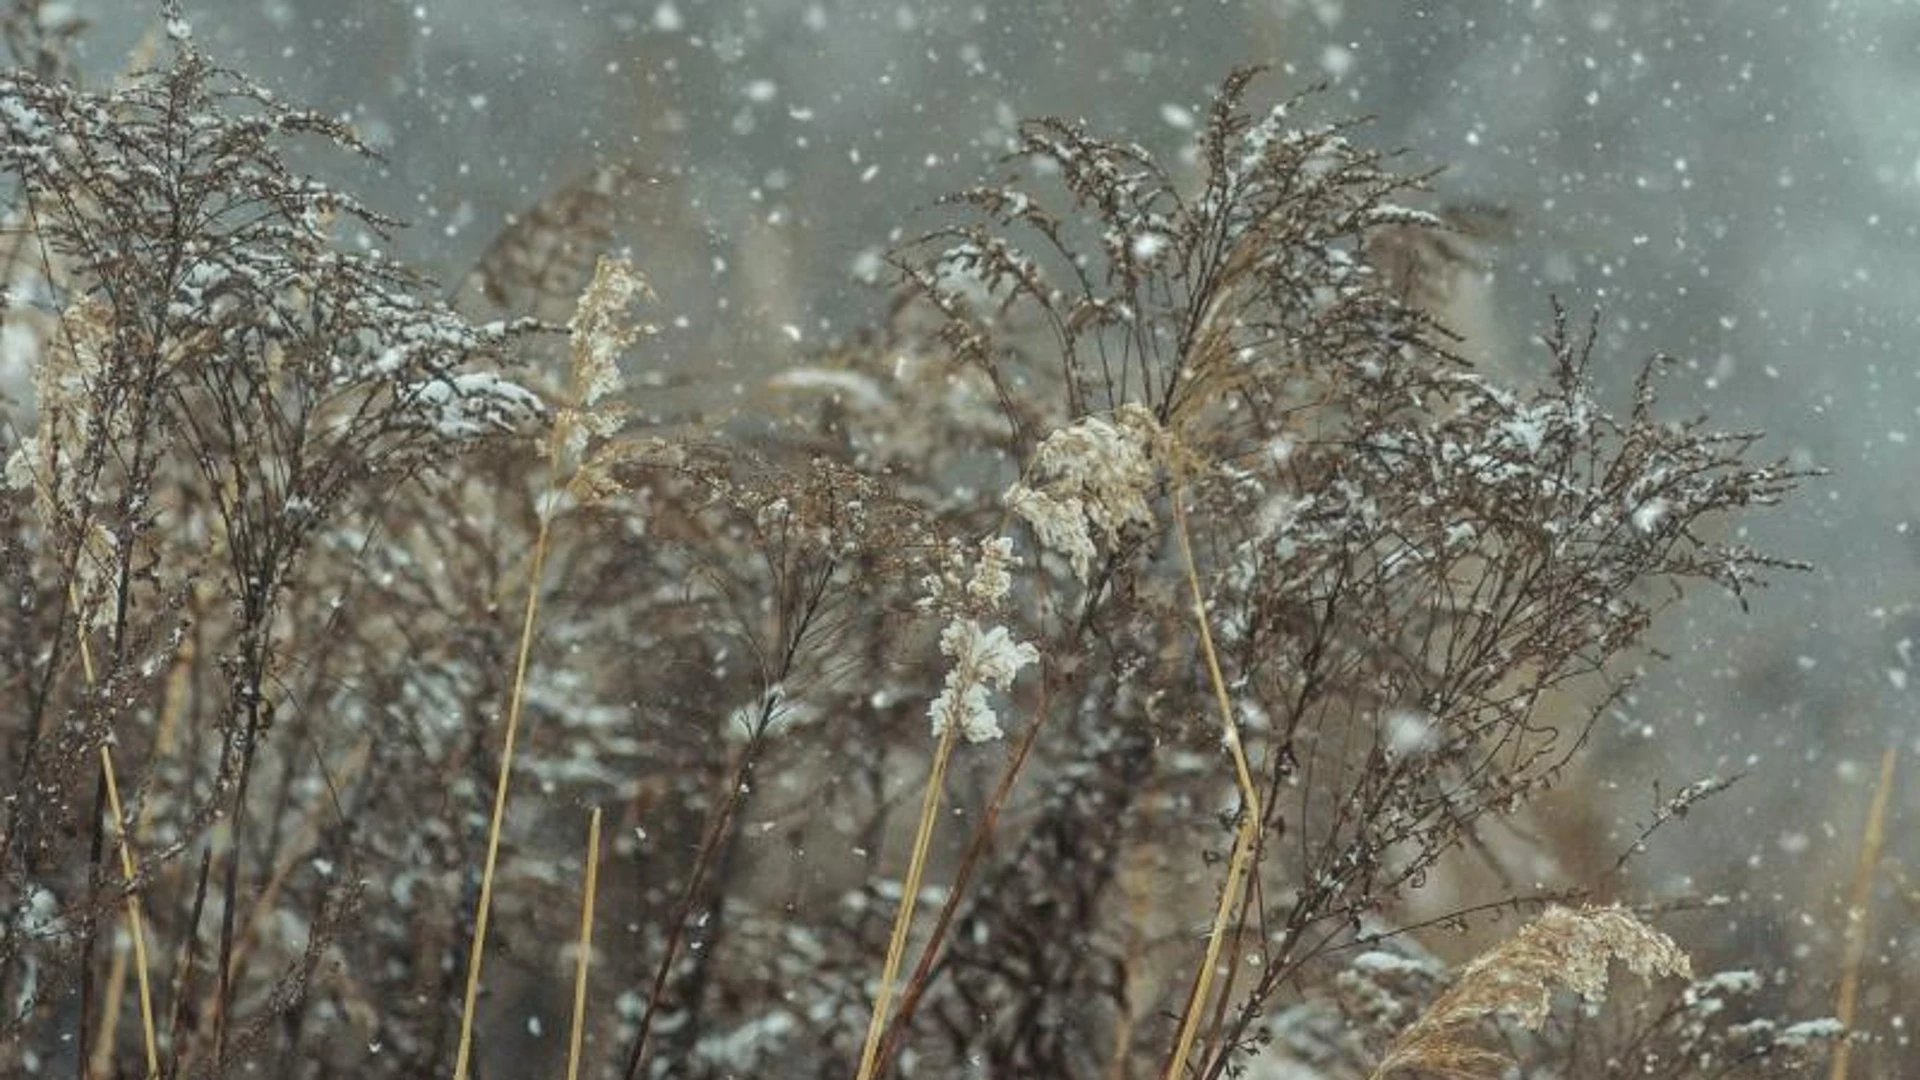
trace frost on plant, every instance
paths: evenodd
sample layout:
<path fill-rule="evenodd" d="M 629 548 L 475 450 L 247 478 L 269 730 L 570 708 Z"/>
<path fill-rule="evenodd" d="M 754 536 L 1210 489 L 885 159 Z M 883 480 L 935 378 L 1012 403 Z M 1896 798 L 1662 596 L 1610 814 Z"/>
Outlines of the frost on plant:
<path fill-rule="evenodd" d="M 1013 583 L 1011 574 L 1021 563 L 1007 537 L 989 537 L 979 543 L 977 558 L 969 563 L 957 542 L 950 547 L 942 570 L 923 579 L 925 594 L 916 605 L 923 611 L 937 611 L 951 615 L 939 638 L 940 653 L 950 662 L 942 685 L 930 708 L 933 735 L 938 740 L 952 727 L 969 742 L 978 743 L 998 739 L 1004 734 L 990 700 L 991 691 L 1009 691 L 1022 669 L 1037 662 L 1040 654 L 1032 643 L 1017 640 L 1006 625 L 983 626 L 979 619 L 989 617 L 1005 605 Z"/>
<path fill-rule="evenodd" d="M 280 157 L 283 142 L 310 135 L 357 153 L 368 152 L 345 125 L 326 116 L 289 107 L 247 79 L 214 66 L 185 34 L 173 34 L 167 62 L 106 91 L 90 91 L 17 71 L 0 75 L 0 120 L 8 136 L 0 155 L 62 295 L 94 297 L 68 306 L 44 367 L 85 382 L 85 395 L 57 391 L 43 373 L 34 481 L 45 495 L 78 484 L 97 492 L 110 473 L 131 490 L 147 486 L 162 454 L 179 453 L 196 462 L 231 531 L 249 535 L 235 548 L 282 565 L 256 567 L 275 580 L 300 538 L 276 539 L 282 506 L 312 505 L 323 518 L 354 486 L 376 472 L 405 476 L 482 435 L 519 431 L 546 411 L 537 396 L 499 370 L 520 328 L 502 323 L 475 325 L 425 294 L 425 280 L 374 253 L 343 249 L 334 237 L 349 227 L 377 235 L 392 224 L 350 196 L 293 171 Z M 54 513 L 72 526 L 91 512 L 68 496 Z"/>
<path fill-rule="evenodd" d="M 1038 652 L 1031 643 L 1017 642 L 1005 626 L 982 627 L 976 621 L 955 619 L 941 632 L 940 650 L 952 663 L 940 693 L 934 700 L 930 710 L 934 737 L 941 737 L 949 727 L 955 727 L 967 741 L 977 743 L 998 739 L 1004 734 L 989 700 L 989 690 L 1009 690 L 1021 669 L 1038 662 Z"/>
<path fill-rule="evenodd" d="M 628 259 L 601 257 L 568 325 L 570 353 L 568 402 L 555 412 L 550 450 L 555 467 L 566 480 L 568 493 L 585 505 L 605 501 L 618 486 L 617 467 L 648 452 L 634 443 L 613 440 L 627 422 L 628 408 L 611 398 L 625 386 L 617 362 L 628 348 L 655 330 L 652 326 L 632 320 L 630 308 L 653 293 Z"/>
<path fill-rule="evenodd" d="M 1500 1076 L 1508 1063 L 1506 1055 L 1480 1048 L 1470 1040 L 1480 1023 L 1496 1018 L 1509 1018 L 1526 1030 L 1538 1030 L 1546 1021 L 1554 992 L 1568 989 L 1594 1005 L 1604 998 L 1609 982 L 1609 967 L 1616 960 L 1641 977 L 1691 976 L 1690 959 L 1670 939 L 1619 907 L 1575 910 L 1555 906 L 1506 941 L 1466 965 L 1456 975 L 1452 986 L 1396 1038 L 1371 1076 L 1380 1080 L 1397 1074 L 1436 1071 L 1463 1078 Z"/>
<path fill-rule="evenodd" d="M 1471 367 L 1386 248 L 1437 226 L 1413 177 L 1301 98 L 1256 106 L 1251 72 L 1227 77 L 1182 166 L 1066 119 L 1022 124 L 1007 179 L 955 195 L 928 232 L 893 252 L 903 292 L 880 326 L 801 357 L 771 382 L 772 415 L 671 430 L 644 424 L 617 364 L 648 330 L 633 311 L 648 292 L 611 226 L 634 178 L 608 167 L 542 199 L 488 247 L 459 297 L 500 321 L 474 321 L 373 247 L 394 223 L 286 162 L 289 138 L 363 151 L 349 130 L 211 64 L 182 21 L 155 66 L 110 89 L 77 89 L 54 63 L 0 76 L 0 163 L 11 176 L 5 355 L 31 356 L 36 400 L 7 451 L 0 531 L 0 933 L 0 1073 L 29 1075 L 28 1056 L 98 1075 L 135 1071 L 141 1034 L 112 950 L 125 882 L 94 850 L 98 745 L 111 738 L 139 804 L 133 835 L 171 1075 L 441 1076 L 450 1058 L 448 973 L 465 967 L 500 712 L 524 626 L 515 604 L 545 538 L 513 807 L 504 824 L 479 1054 L 525 1073 L 561 1074 L 553 1038 L 516 1044 L 504 1033 L 553 1028 L 551 955 L 576 929 L 580 809 L 607 810 L 606 878 L 620 905 L 591 954 L 589 1073 L 851 1076 L 888 935 L 903 775 L 955 744 L 1000 738 L 1010 700 L 1025 711 L 1017 753 L 957 756 L 935 790 L 963 818 L 909 934 L 929 966 L 901 970 L 887 1075 L 1101 1078 L 1164 1060 L 1237 828 L 1258 828 L 1257 860 L 1189 1074 L 1212 1079 L 1274 1063 L 1352 1079 L 1465 976 L 1387 937 L 1413 894 L 1558 780 L 1595 719 L 1622 699 L 1654 615 L 1690 580 L 1746 591 L 1777 561 L 1722 539 L 1730 513 L 1783 499 L 1800 476 L 1748 460 L 1754 437 L 1662 415 L 1652 363 L 1617 412 L 1591 380 L 1593 337 L 1554 313 L 1536 382 L 1512 386 Z M 1771 1022 L 1747 980 L 1721 977 L 1648 999 L 1630 1039 L 1592 1030 L 1559 998 L 1532 1032 L 1456 996 L 1457 1033 L 1509 1035 L 1600 1076 L 1686 1076 L 1673 1062 L 1808 1058 L 1830 1028 Z M 1572 909 L 1501 989 L 1536 1021 L 1543 986 L 1594 987 L 1608 956 L 1663 956 L 1650 932 Z M 1175 487 L 1262 815 L 1249 818 L 1224 755 L 1187 572 L 1165 533 Z M 536 391 L 528 357 L 545 340 L 557 377 Z"/>
<path fill-rule="evenodd" d="M 581 405 L 591 407 L 622 387 L 623 383 L 616 363 L 624 350 L 652 329 L 630 321 L 627 310 L 638 301 L 651 295 L 651 290 L 628 260 L 603 258 L 598 262 L 594 277 L 568 325 L 572 356 L 572 380 Z"/>
<path fill-rule="evenodd" d="M 1157 482 L 1157 453 L 1161 432 L 1151 413 L 1139 404 L 1127 403 L 1110 420 L 1091 415 L 1054 432 L 1041 442 L 1030 466 L 1030 477 L 1007 490 L 1005 504 L 1031 526 L 1042 547 L 1066 556 L 1077 579 L 1087 582 L 1101 541 L 1115 545 L 1129 526 L 1151 527 L 1155 521 L 1150 504 Z"/>
<path fill-rule="evenodd" d="M 1420 886 L 1449 850 L 1523 807 L 1559 777 L 1590 726 L 1630 686 L 1631 655 L 1671 593 L 1649 585 L 1705 579 L 1742 594 L 1764 570 L 1789 565 L 1716 537 L 1718 518 L 1784 498 L 1802 474 L 1747 460 L 1754 438 L 1656 414 L 1660 362 L 1647 364 L 1624 414 L 1605 409 L 1588 378 L 1595 337 L 1553 311 L 1540 381 L 1512 386 L 1472 368 L 1445 326 L 1414 301 L 1443 286 L 1387 250 L 1444 222 L 1414 205 L 1426 177 L 1398 173 L 1345 123 L 1315 122 L 1305 99 L 1249 109 L 1250 71 L 1226 79 L 1196 143 L 1197 181 L 1183 183 L 1144 149 L 1064 119 L 1022 125 L 1013 180 L 965 190 L 948 202 L 959 219 L 913 240 L 895 256 L 938 344 L 978 377 L 1002 410 L 1006 507 L 1089 588 L 1070 619 L 1049 596 L 1028 639 L 1083 680 L 1050 724 L 1065 771 L 1021 857 L 1074 867 L 1068 883 L 1010 870 L 987 887 L 963 936 L 1032 932 L 1011 894 L 1071 909 L 1115 888 L 1114 821 L 1147 820 L 1138 778 L 1157 776 L 1180 806 L 1216 806 L 1232 783 L 1201 718 L 1210 714 L 1182 581 L 1161 543 L 1153 505 L 1176 449 L 1206 600 L 1257 785 L 1270 794 L 1249 922 L 1263 927 L 1257 967 L 1236 982 L 1216 1039 L 1189 1068 L 1215 1077 L 1240 1060 L 1292 980 L 1337 940 L 1318 928 L 1368 915 Z M 1099 999 L 1093 967 L 1044 951 L 1022 972 L 1035 1021 L 955 1047 L 957 1061 L 983 1055 L 1013 1072 L 1096 1075 L 1099 1068 L 1050 1029 L 1127 1021 L 1079 1002 Z M 943 1016 L 955 1024 L 1005 962 L 961 943 L 950 963 L 962 988 Z M 1172 998 L 1188 985 L 1175 977 L 1138 992 Z M 1077 835 L 1084 853 L 1059 853 Z"/>
<path fill-rule="evenodd" d="M 283 994 L 309 976 L 358 882 L 331 883 L 297 923 L 316 948 L 267 977 L 242 963 L 261 929 L 242 910 L 242 858 L 257 825 L 252 797 L 268 734 L 291 708 L 289 649 L 313 551 L 328 531 L 485 440 L 536 428 L 547 408 L 509 369 L 528 323 L 473 323 L 433 296 L 428 280 L 378 254 L 370 244 L 394 224 L 348 195 L 294 170 L 282 152 L 302 137 L 362 155 L 371 154 L 342 121 L 291 106 L 204 56 L 174 4 L 165 5 L 168 32 L 158 64 L 96 91 L 41 71 L 0 72 L 0 171 L 7 173 L 8 220 L 23 241 L 9 251 L 8 293 L 33 295 L 53 326 L 38 341 L 31 431 L 10 449 L 7 480 L 32 493 L 33 514 L 18 526 L 30 559 L 9 548 L 9 568 L 34 575 L 16 592 L 38 657 L 7 681 L 34 688 L 10 715 L 8 805 L 0 825 L 0 860 L 11 892 L 66 834 L 87 829 L 92 751 L 113 738 L 138 784 L 165 777 L 146 807 L 175 859 L 200 858 L 202 894 L 194 917 L 226 928 L 207 964 L 220 974 L 197 1007 L 224 1015 L 245 996 Z M 95 911 L 100 878 L 78 887 L 67 866 L 47 879 L 64 903 Z M 218 817 L 228 838 L 216 858 L 206 832 Z M 230 1050 L 224 1032 L 209 1050 L 219 1070 Z"/>
<path fill-rule="evenodd" d="M 935 572 L 924 576 L 921 582 L 923 594 L 915 604 L 922 611 L 960 615 L 992 613 L 1007 601 L 1013 585 L 1013 572 L 1024 563 L 1014 552 L 1013 541 L 1008 537 L 991 536 L 978 542 L 976 556 L 969 558 L 965 545 L 956 539 L 948 542 Z"/>
<path fill-rule="evenodd" d="M 1692 962 L 1667 935 L 1649 926 L 1642 917 L 1619 907 L 1572 909 L 1555 905 L 1484 952 L 1453 970 L 1403 938 L 1391 938 L 1351 958 L 1333 979 L 1333 991 L 1275 1017 L 1273 1043 L 1251 1064 L 1254 1075 L 1312 1065 L 1316 1076 L 1375 1080 L 1430 1075 L 1477 1080 L 1523 1072 L 1599 1078 L 1685 1080 L 1701 1075 L 1784 1078 L 1808 1075 L 1825 1047 L 1840 1035 L 1835 1022 L 1822 1019 L 1785 1024 L 1755 1016 L 1752 1002 L 1766 981 L 1755 972 L 1735 970 L 1692 978 Z M 1642 977 L 1644 983 L 1616 978 L 1616 967 Z"/>

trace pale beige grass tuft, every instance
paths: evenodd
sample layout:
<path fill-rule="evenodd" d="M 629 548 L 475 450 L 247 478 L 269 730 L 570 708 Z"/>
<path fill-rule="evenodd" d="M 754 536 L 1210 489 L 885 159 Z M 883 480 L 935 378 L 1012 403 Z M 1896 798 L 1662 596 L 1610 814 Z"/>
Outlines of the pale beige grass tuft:
<path fill-rule="evenodd" d="M 1506 1055 L 1479 1045 L 1473 1038 L 1487 1021 L 1505 1018 L 1528 1030 L 1539 1030 L 1547 1018 L 1555 991 L 1569 990 L 1594 1003 L 1605 998 L 1611 962 L 1620 961 L 1641 976 L 1692 976 L 1689 958 L 1670 938 L 1640 921 L 1633 913 L 1622 907 L 1570 909 L 1554 905 L 1532 923 L 1468 964 L 1446 992 L 1394 1040 L 1368 1080 L 1382 1080 L 1405 1069 L 1453 1080 L 1487 1080 L 1503 1075 L 1511 1063 Z"/>

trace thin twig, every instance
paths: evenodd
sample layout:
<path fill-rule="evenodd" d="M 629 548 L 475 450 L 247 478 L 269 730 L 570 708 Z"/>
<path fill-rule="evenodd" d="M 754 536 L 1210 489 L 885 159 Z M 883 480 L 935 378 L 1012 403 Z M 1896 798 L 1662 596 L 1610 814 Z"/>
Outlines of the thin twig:
<path fill-rule="evenodd" d="M 666 945 L 660 962 L 657 966 L 635 1036 L 622 1075 L 624 1080 L 635 1080 L 646 1057 L 654 1022 L 693 909 L 744 796 L 760 746 L 764 724 L 741 750 L 738 763 L 730 775 L 728 792 L 706 833 L 670 923 Z"/>

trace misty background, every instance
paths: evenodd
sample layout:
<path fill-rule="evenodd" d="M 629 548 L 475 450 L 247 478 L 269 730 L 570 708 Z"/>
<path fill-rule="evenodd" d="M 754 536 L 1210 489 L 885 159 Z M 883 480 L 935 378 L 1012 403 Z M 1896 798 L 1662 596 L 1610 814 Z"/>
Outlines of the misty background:
<path fill-rule="evenodd" d="M 883 313 L 879 257 L 938 195 L 989 176 L 1021 116 L 1071 115 L 1170 155 L 1189 142 L 1217 81 L 1235 64 L 1269 64 L 1268 98 L 1323 81 L 1325 115 L 1371 114 L 1368 143 L 1407 149 L 1407 169 L 1444 165 L 1436 199 L 1499 209 L 1511 226 L 1484 250 L 1492 284 L 1474 342 L 1523 375 L 1546 360 L 1528 347 L 1558 295 L 1576 314 L 1603 310 L 1600 362 L 1614 402 L 1648 353 L 1680 357 L 1664 393 L 1672 417 L 1709 409 L 1719 427 L 1767 430 L 1763 454 L 1833 470 L 1788 507 L 1752 517 L 1745 538 L 1772 553 L 1817 564 L 1810 574 L 1779 574 L 1750 610 L 1702 588 L 1660 625 L 1644 687 L 1598 730 L 1583 779 L 1610 793 L 1605 815 L 1624 844 L 1656 801 L 1704 774 L 1746 774 L 1740 784 L 1660 834 L 1630 887 L 1642 898 L 1718 892 L 1738 901 L 1703 927 L 1728 954 L 1833 978 L 1846 893 L 1879 754 L 1898 746 L 1905 776 L 1920 757 L 1916 728 L 1916 443 L 1920 438 L 1920 7 L 1883 0 L 1825 4 L 1706 0 L 1684 4 L 1478 0 L 1429 5 L 1287 0 L 1222 3 L 873 0 L 195 0 L 184 7 L 211 55 L 297 101 L 350 116 L 386 161 L 301 160 L 413 224 L 393 245 L 446 281 L 457 282 L 507 216 L 598 165 L 629 163 L 654 178 L 629 241 L 661 293 L 652 315 L 665 329 L 638 362 L 728 396 Z M 80 45 L 91 77 L 109 79 L 155 21 L 155 4 L 81 0 L 65 6 L 94 24 Z M 1909 831 L 1920 785 L 1896 788 L 1887 856 L 1897 872 L 1920 854 Z M 1895 872 L 1876 901 L 1897 911 L 1914 890 Z M 1890 959 L 1913 943 L 1880 940 Z"/>

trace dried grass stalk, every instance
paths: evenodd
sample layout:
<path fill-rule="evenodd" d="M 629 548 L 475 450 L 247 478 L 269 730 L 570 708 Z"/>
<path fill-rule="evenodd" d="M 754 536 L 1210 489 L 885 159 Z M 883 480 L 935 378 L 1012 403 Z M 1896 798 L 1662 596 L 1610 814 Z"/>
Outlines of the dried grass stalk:
<path fill-rule="evenodd" d="M 1396 1038 L 1369 1078 L 1379 1080 L 1409 1070 L 1456 1080 L 1485 1080 L 1501 1076 L 1511 1059 L 1474 1041 L 1487 1022 L 1507 1019 L 1532 1032 L 1544 1025 L 1556 990 L 1568 990 L 1595 1004 L 1605 998 L 1611 963 L 1618 960 L 1641 976 L 1692 976 L 1689 958 L 1670 938 L 1640 921 L 1632 912 L 1620 907 L 1574 909 L 1555 906 L 1513 936 L 1465 966 L 1453 986 Z"/>

